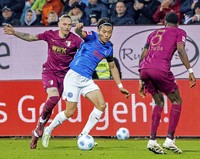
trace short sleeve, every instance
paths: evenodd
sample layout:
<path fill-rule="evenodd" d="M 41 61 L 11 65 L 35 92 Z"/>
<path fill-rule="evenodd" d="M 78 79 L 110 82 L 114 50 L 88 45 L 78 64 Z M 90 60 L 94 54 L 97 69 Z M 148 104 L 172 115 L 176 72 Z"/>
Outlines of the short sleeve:
<path fill-rule="evenodd" d="M 177 41 L 177 43 L 183 43 L 185 46 L 187 34 L 186 33 L 184 30 L 180 29 L 178 32 Z"/>

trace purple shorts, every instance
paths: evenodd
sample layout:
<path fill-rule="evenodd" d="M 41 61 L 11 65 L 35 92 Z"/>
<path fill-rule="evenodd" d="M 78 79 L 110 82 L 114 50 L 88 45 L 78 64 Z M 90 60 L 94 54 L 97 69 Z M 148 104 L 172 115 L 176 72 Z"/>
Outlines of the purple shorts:
<path fill-rule="evenodd" d="M 152 95 L 159 94 L 157 93 L 161 92 L 167 95 L 168 94 L 175 91 L 178 87 L 176 83 L 175 82 L 175 78 L 172 72 L 171 71 L 167 72 L 162 71 L 153 69 L 143 69 L 141 70 L 140 71 L 140 77 L 143 82 L 144 80 L 145 85 L 145 89 Z"/>
<path fill-rule="evenodd" d="M 62 96 L 63 88 L 63 82 L 64 78 L 63 77 L 59 77 L 54 74 L 54 73 L 46 71 L 47 72 L 43 72 L 42 75 L 42 79 L 43 85 L 45 90 L 47 90 L 47 88 L 56 87 L 58 90 L 60 96 Z"/>

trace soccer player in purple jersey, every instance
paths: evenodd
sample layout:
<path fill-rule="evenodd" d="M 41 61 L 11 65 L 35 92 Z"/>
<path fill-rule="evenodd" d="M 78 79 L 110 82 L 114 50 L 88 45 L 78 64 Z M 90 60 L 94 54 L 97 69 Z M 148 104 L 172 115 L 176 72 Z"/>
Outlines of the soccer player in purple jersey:
<path fill-rule="evenodd" d="M 32 139 L 30 143 L 30 148 L 34 150 L 37 146 L 38 139 L 42 136 L 45 124 L 47 123 L 52 113 L 53 109 L 59 101 L 63 91 L 63 80 L 65 75 L 68 71 L 70 62 L 72 61 L 77 50 L 80 46 L 82 42 L 81 38 L 70 31 L 72 26 L 72 21 L 70 17 L 66 15 L 64 15 L 59 18 L 58 26 L 60 30 L 51 31 L 53 30 L 46 31 L 37 35 L 33 35 L 16 31 L 14 29 L 11 25 L 5 25 L 4 30 L 5 34 L 13 35 L 23 40 L 28 41 L 34 41 L 43 40 L 47 42 L 48 46 L 48 56 L 47 60 L 43 65 L 42 80 L 43 84 L 48 96 L 39 119 L 38 122 L 37 127 L 33 130 L 32 135 Z"/>
<path fill-rule="evenodd" d="M 145 97 L 145 90 L 151 94 L 155 102 L 155 107 L 153 108 L 151 126 L 151 132 L 150 139 L 146 147 L 151 151 L 158 154 L 163 154 L 165 153 L 162 147 L 157 143 L 156 139 L 156 135 L 164 105 L 164 99 L 162 93 L 166 94 L 172 104 L 170 113 L 169 122 L 168 133 L 166 139 L 163 144 L 163 147 L 172 151 L 175 153 L 182 153 L 181 149 L 180 149 L 175 145 L 174 134 L 180 117 L 182 101 L 177 84 L 175 82 L 175 78 L 170 69 L 170 65 L 173 54 L 177 50 L 180 58 L 183 64 L 189 72 L 190 87 L 195 86 L 196 80 L 189 62 L 188 57 L 185 50 L 186 34 L 184 30 L 178 28 L 178 17 L 175 13 L 171 13 L 167 14 L 165 18 L 165 28 L 161 28 L 156 30 L 149 35 L 146 44 L 142 53 L 139 65 L 140 81 L 139 92 L 142 97 Z"/>
<path fill-rule="evenodd" d="M 95 106 L 90 115 L 86 124 L 81 133 L 82 134 L 88 134 L 97 123 L 98 122 L 106 107 L 106 104 L 102 93 L 98 86 L 94 82 L 92 79 L 92 75 L 95 69 L 98 64 L 103 58 L 107 59 L 113 78 L 118 86 L 119 87 L 119 91 L 123 94 L 128 98 L 130 95 L 129 91 L 124 88 L 121 82 L 118 70 L 115 64 L 113 57 L 113 44 L 109 41 L 112 35 L 113 29 L 113 24 L 108 18 L 104 18 L 99 20 L 97 27 L 98 31 L 97 33 L 93 31 L 89 32 L 83 31 L 83 23 L 78 23 L 75 28 L 75 32 L 81 37 L 82 37 L 84 41 L 79 49 L 70 65 L 70 69 L 66 75 L 64 80 L 64 84 L 63 99 L 65 99 L 67 107 L 65 111 L 58 113 L 49 126 L 45 128 L 42 138 L 42 143 L 44 147 L 48 147 L 50 137 L 53 129 L 60 125 L 69 118 L 75 113 L 80 95 L 82 95 L 88 99 Z"/>

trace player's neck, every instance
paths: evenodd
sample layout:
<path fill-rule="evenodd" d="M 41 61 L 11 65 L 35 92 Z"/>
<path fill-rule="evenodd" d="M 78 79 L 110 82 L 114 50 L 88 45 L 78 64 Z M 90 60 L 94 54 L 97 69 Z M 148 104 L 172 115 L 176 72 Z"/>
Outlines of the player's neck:
<path fill-rule="evenodd" d="M 60 32 L 62 31 L 59 31 L 59 37 L 61 38 L 65 38 L 70 34 L 68 33 L 69 34 L 64 34 Z"/>
<path fill-rule="evenodd" d="M 99 39 L 100 43 L 105 44 L 105 42 L 101 41 L 100 37 Z"/>

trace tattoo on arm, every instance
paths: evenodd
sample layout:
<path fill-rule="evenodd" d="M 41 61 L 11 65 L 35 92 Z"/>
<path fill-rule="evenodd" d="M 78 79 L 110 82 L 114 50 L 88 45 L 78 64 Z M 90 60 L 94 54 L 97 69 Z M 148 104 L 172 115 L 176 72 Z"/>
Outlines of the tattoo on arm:
<path fill-rule="evenodd" d="M 36 35 L 32 35 L 27 33 L 17 32 L 15 32 L 14 35 L 19 38 L 26 41 L 35 41 L 39 40 L 37 36 Z"/>

